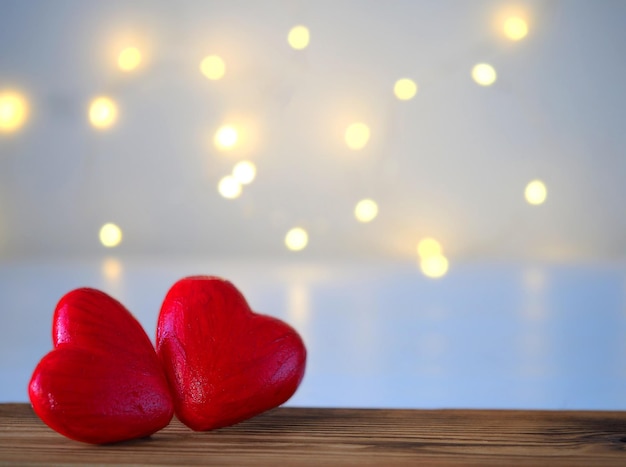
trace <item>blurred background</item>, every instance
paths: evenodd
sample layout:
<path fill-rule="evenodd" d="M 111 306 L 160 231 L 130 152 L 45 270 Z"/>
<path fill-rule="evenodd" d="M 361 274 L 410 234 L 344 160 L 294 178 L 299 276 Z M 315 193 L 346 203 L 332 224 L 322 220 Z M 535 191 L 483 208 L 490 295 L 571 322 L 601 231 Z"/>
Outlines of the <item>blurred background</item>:
<path fill-rule="evenodd" d="M 342 0 L 188 1 L 0 0 L 0 401 L 27 400 L 25 385 L 39 358 L 50 349 L 50 321 L 55 304 L 66 291 L 84 285 L 102 288 L 127 304 L 152 337 L 160 302 L 171 284 L 184 275 L 202 273 L 226 276 L 242 289 L 254 309 L 286 319 L 302 333 L 309 348 L 309 368 L 303 385 L 290 404 L 327 406 L 575 408 L 626 409 L 626 218 L 622 205 L 626 195 L 625 119 L 626 97 L 626 4 L 620 0 L 515 1 L 493 0 Z"/>

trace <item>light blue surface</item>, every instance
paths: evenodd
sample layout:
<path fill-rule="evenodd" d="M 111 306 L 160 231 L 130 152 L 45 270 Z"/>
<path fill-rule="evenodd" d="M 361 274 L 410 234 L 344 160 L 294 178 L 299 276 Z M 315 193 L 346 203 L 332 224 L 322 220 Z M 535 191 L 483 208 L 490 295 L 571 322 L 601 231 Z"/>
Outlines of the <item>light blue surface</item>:
<path fill-rule="evenodd" d="M 438 280 L 426 279 L 412 263 L 296 263 L 124 260 L 119 275 L 104 274 L 101 261 L 77 262 L 17 262 L 0 264 L 0 402 L 27 401 L 26 384 L 38 360 L 51 349 L 50 325 L 54 305 L 65 292 L 80 286 L 99 287 L 122 301 L 135 314 L 153 339 L 160 304 L 170 285 L 183 276 L 200 273 L 220 275 L 231 280 L 245 294 L 254 310 L 281 317 L 302 333 L 310 353 L 304 382 L 289 404 L 299 406 L 346 407 L 598 409 L 626 410 L 626 266 L 621 264 L 525 265 L 510 263 L 455 263 L 447 276 Z"/>

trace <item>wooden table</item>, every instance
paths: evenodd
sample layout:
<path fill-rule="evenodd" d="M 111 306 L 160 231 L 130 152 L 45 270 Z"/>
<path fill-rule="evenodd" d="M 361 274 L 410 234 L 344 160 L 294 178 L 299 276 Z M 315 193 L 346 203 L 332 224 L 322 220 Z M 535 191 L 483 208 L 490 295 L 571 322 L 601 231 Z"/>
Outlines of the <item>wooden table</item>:
<path fill-rule="evenodd" d="M 105 446 L 95 446 L 72 441 L 56 433 L 42 423 L 27 404 L 0 404 L 0 465 L 113 464 L 156 465 L 267 465 L 283 467 L 294 465 L 561 465 L 626 465 L 626 412 L 563 412 L 539 411 L 334 409 L 279 408 L 232 427 L 209 432 L 193 432 L 174 419 L 168 427 L 149 438 Z"/>

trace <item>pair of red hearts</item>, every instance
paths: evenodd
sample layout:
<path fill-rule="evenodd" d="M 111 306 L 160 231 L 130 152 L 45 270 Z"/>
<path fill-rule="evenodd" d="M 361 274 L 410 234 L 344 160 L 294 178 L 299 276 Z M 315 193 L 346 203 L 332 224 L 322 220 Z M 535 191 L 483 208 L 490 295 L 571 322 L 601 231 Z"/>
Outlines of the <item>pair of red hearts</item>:
<path fill-rule="evenodd" d="M 252 312 L 242 294 L 229 282 L 216 277 L 195 276 L 179 280 L 167 293 L 158 318 L 156 351 L 142 327 L 123 305 L 103 292 L 87 288 L 71 291 L 62 298 L 56 307 L 53 320 L 53 350 L 42 359 L 34 371 L 29 386 L 29 396 L 34 410 L 43 421 L 56 431 L 72 439 L 97 444 L 108 443 L 148 436 L 168 425 L 174 413 L 181 421 L 194 430 L 208 430 L 235 424 L 279 405 L 292 397 L 304 375 L 306 350 L 298 333 L 284 322 L 272 317 Z"/>

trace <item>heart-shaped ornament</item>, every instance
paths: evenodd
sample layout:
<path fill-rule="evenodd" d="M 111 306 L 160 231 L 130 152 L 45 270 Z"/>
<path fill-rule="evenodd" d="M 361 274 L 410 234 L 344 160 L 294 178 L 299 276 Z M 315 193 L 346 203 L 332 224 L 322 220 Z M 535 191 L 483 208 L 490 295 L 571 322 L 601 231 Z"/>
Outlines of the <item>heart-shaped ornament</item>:
<path fill-rule="evenodd" d="M 166 372 L 173 393 L 176 416 L 195 431 L 209 430 L 235 424 L 282 404 L 294 394 L 304 375 L 306 351 L 303 341 L 293 328 L 276 318 L 252 312 L 242 294 L 229 282 L 217 277 L 195 276 L 182 279 L 173 285 L 165 297 L 158 320 L 156 346 L 158 355 Z"/>
<path fill-rule="evenodd" d="M 71 439 L 96 444 L 109 443 L 148 436 L 166 426 L 173 416 L 173 403 L 165 375 L 151 342 L 140 324 L 121 303 L 103 292 L 88 288 L 72 290 L 62 298 L 56 307 L 53 320 L 53 350 L 41 359 L 34 371 L 29 386 L 29 395 L 34 411 L 48 426 Z"/>

